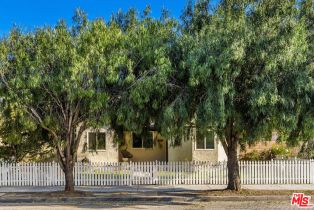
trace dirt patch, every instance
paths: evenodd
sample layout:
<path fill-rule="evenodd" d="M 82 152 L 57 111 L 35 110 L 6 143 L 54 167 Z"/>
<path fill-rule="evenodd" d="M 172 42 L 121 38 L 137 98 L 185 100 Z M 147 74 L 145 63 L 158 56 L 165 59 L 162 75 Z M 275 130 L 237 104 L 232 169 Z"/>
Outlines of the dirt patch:
<path fill-rule="evenodd" d="M 48 196 L 55 197 L 93 197 L 93 193 L 91 192 L 80 191 L 68 192 L 61 191 L 57 192 L 53 192 L 39 193 L 35 193 L 39 195 L 37 196 L 50 197 Z"/>
<path fill-rule="evenodd" d="M 210 191 L 192 192 L 169 192 L 165 193 L 161 192 L 162 193 L 157 193 L 157 195 L 165 195 L 188 196 L 216 196 L 287 196 L 285 195 L 290 196 L 294 193 L 305 193 L 305 195 L 309 195 L 314 196 L 314 190 L 263 190 L 243 190 L 236 192 L 237 191 L 225 190 L 208 190 Z"/>
<path fill-rule="evenodd" d="M 54 198 L 73 197 L 94 197 L 93 193 L 89 192 L 78 191 L 70 192 L 59 191 L 55 192 L 39 192 L 21 193 L 6 193 L 5 197 L 28 197 L 45 198 Z"/>
<path fill-rule="evenodd" d="M 232 196 L 262 196 L 266 195 L 270 196 L 275 195 L 277 196 L 282 195 L 291 195 L 294 193 L 304 193 L 307 195 L 314 195 L 314 190 L 271 190 L 242 190 L 238 192 L 233 191 L 229 190 L 213 190 L 205 192 L 206 195 L 213 196 L 221 196 L 225 195 Z"/>

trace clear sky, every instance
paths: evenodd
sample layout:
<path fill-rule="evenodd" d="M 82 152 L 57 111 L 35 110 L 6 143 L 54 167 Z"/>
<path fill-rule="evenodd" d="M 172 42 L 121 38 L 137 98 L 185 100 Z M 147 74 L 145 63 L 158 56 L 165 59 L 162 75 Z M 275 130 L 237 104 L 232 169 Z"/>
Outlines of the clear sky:
<path fill-rule="evenodd" d="M 133 7 L 142 12 L 146 5 L 150 5 L 152 10 L 152 16 L 156 17 L 160 17 L 160 12 L 163 7 L 167 8 L 170 12 L 171 16 L 178 17 L 180 16 L 181 12 L 187 3 L 187 0 L 1 0 L 0 5 L 0 36 L 6 35 L 14 24 L 23 28 L 23 30 L 27 31 L 39 26 L 49 25 L 53 25 L 60 19 L 64 19 L 68 22 L 70 22 L 75 9 L 80 8 L 84 10 L 88 15 L 89 19 L 93 19 L 98 17 L 102 17 L 107 20 L 108 20 L 111 14 L 116 12 L 121 8 L 124 12 Z M 219 0 L 212 0 L 213 4 Z"/>

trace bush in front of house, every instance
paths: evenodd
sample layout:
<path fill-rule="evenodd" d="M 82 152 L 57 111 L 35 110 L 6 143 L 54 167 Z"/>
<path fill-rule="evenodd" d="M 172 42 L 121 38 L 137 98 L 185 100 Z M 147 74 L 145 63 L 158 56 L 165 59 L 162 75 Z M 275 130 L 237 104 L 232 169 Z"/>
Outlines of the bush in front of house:
<path fill-rule="evenodd" d="M 245 154 L 241 159 L 242 160 L 248 160 L 252 161 L 257 160 L 262 160 L 281 159 L 287 159 L 293 157 L 293 155 L 290 149 L 285 145 L 276 145 L 269 149 L 265 150 L 261 152 L 254 150 L 251 152 Z"/>
<path fill-rule="evenodd" d="M 299 152 L 298 157 L 308 159 L 314 159 L 314 139 L 313 139 L 303 142 L 302 146 Z"/>
<path fill-rule="evenodd" d="M 266 152 L 266 157 L 264 158 L 269 160 L 272 159 L 287 159 L 291 157 L 292 157 L 292 155 L 291 150 L 284 145 L 280 145 L 278 146 L 273 146 L 270 150 L 269 148 L 268 155 Z"/>
<path fill-rule="evenodd" d="M 257 152 L 259 151 L 254 150 L 253 151 L 245 154 L 241 159 L 242 160 L 249 160 L 247 161 L 252 160 L 260 160 L 260 153 Z"/>

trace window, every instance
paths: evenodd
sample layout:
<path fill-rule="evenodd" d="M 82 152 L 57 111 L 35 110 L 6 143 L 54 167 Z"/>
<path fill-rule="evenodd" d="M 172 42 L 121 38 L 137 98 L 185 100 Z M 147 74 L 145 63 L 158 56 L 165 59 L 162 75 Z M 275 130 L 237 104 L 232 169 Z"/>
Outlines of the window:
<path fill-rule="evenodd" d="M 198 132 L 197 131 L 196 145 L 196 149 L 215 149 L 215 136 L 213 131 L 208 131 L 203 135 L 202 135 Z"/>
<path fill-rule="evenodd" d="M 183 134 L 183 140 L 186 141 L 192 140 L 194 139 L 193 132 L 193 128 L 189 127 L 186 127 L 186 129 L 184 129 Z"/>
<path fill-rule="evenodd" d="M 145 134 L 142 139 L 143 141 L 143 148 L 153 148 L 153 132 L 149 132 Z"/>
<path fill-rule="evenodd" d="M 134 133 L 133 134 L 133 148 L 142 148 L 142 140 L 141 136 Z"/>
<path fill-rule="evenodd" d="M 132 144 L 133 148 L 153 148 L 153 132 L 150 131 L 145 134 L 141 136 L 142 135 L 138 135 L 134 133 L 133 132 L 132 138 L 132 142 L 133 140 Z"/>
<path fill-rule="evenodd" d="M 102 132 L 88 132 L 88 149 L 91 150 L 105 150 L 106 148 L 106 133 Z"/>

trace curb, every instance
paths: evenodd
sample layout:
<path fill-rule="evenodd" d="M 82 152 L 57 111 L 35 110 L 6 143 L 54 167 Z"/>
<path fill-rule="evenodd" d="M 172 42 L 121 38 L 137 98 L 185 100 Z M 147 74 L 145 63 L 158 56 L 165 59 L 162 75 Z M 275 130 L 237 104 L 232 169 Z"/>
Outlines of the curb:
<path fill-rule="evenodd" d="M 120 197 L 70 197 L 48 198 L 31 198 L 27 197 L 13 198 L 3 198 L 5 197 L 0 198 L 0 203 L 84 203 L 105 202 L 164 202 L 189 202 L 198 201 L 202 202 L 219 201 L 289 201 L 291 196 L 187 196 L 128 196 L 124 196 Z"/>

